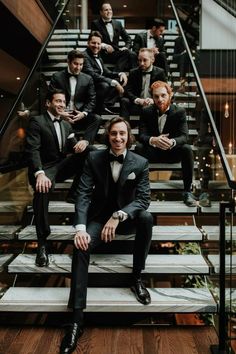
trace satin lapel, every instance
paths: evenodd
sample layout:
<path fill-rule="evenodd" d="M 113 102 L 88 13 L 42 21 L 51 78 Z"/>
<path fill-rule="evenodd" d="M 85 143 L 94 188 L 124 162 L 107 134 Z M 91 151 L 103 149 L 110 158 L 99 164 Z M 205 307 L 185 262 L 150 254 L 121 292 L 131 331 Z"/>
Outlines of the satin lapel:
<path fill-rule="evenodd" d="M 57 146 L 59 150 L 59 147 L 58 140 L 56 132 L 54 125 L 54 124 L 48 114 L 46 113 L 45 117 L 46 119 L 47 124 L 49 127 L 54 138 L 56 146 Z"/>
<path fill-rule="evenodd" d="M 105 195 L 106 197 L 108 193 L 109 183 L 109 176 L 111 168 L 110 166 L 109 157 L 108 159 L 109 152 L 104 150 L 105 158 L 102 157 L 99 165 L 102 166 L 103 166 L 100 170 L 100 172 L 99 177 L 101 178 L 103 186 L 104 186 Z"/>
<path fill-rule="evenodd" d="M 66 85 L 65 86 L 65 91 L 69 92 L 70 95 L 71 93 L 70 84 L 69 75 L 67 71 L 67 70 L 68 69 L 64 70 L 63 75 L 64 73 L 63 84 L 62 86 Z"/>
<path fill-rule="evenodd" d="M 135 165 L 132 156 L 128 150 L 124 161 L 123 166 L 121 170 L 120 176 L 118 180 L 119 185 L 122 187 L 127 179 L 128 175 L 132 172 Z"/>
<path fill-rule="evenodd" d="M 61 131 L 62 143 L 62 149 L 64 148 L 66 140 L 66 135 L 65 126 L 63 121 L 61 121 L 60 126 Z"/>

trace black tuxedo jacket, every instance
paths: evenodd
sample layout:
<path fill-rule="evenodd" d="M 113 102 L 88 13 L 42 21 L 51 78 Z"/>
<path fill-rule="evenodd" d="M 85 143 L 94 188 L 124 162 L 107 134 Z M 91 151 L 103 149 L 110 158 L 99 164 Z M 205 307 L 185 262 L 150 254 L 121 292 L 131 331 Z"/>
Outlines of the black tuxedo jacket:
<path fill-rule="evenodd" d="M 102 42 L 111 45 L 115 50 L 119 50 L 119 39 L 122 38 L 122 39 L 125 43 L 125 48 L 126 46 L 129 50 L 131 48 L 132 42 L 131 38 L 128 34 L 125 29 L 122 25 L 120 21 L 116 20 L 112 20 L 112 25 L 114 30 L 114 34 L 113 41 L 110 40 L 110 37 L 107 30 L 106 25 L 102 19 L 100 19 L 102 18 L 94 20 L 91 24 L 91 31 L 99 31 L 101 34 L 103 39 Z"/>
<path fill-rule="evenodd" d="M 63 120 L 60 123 L 62 139 L 62 151 L 59 150 L 59 146 L 55 128 L 53 123 L 47 112 L 45 114 L 38 116 L 33 117 L 30 119 L 26 137 L 26 153 L 28 158 L 29 166 L 29 173 L 33 175 L 33 174 L 39 170 L 45 170 L 49 169 L 53 167 L 65 157 L 68 152 L 66 140 L 68 136 L 72 133 L 72 129 L 70 124 Z M 47 174 L 48 178 L 52 177 Z"/>
<path fill-rule="evenodd" d="M 133 51 L 135 51 L 137 55 L 138 54 L 140 49 L 143 48 L 147 48 L 147 39 L 148 33 L 146 30 L 145 32 L 141 32 L 136 34 L 133 43 Z M 166 53 L 166 51 L 164 45 L 164 38 L 160 37 L 159 38 L 155 38 L 156 47 L 158 48 L 160 53 Z"/>
<path fill-rule="evenodd" d="M 89 113 L 93 112 L 95 107 L 96 99 L 96 95 L 93 80 L 90 76 L 86 74 L 81 72 L 78 76 L 77 83 L 75 90 L 75 95 L 74 100 L 77 110 L 82 111 Z M 49 89 L 60 89 L 64 91 L 66 95 L 66 104 L 68 105 L 71 96 L 70 87 L 69 76 L 67 68 L 63 70 L 53 74 L 49 85 Z"/>
<path fill-rule="evenodd" d="M 188 135 L 188 129 L 186 117 L 186 113 L 184 109 L 179 107 L 172 103 L 169 110 L 167 113 L 167 117 L 166 122 L 163 129 L 162 134 L 169 134 L 168 138 L 172 138 L 176 140 L 176 146 L 181 145 L 187 143 Z M 150 106 L 143 108 L 140 116 L 139 131 L 139 138 L 140 142 L 145 143 L 143 144 L 149 145 L 149 139 L 153 136 L 158 136 L 161 134 L 158 125 L 158 121 L 159 113 L 155 105 Z"/>
<path fill-rule="evenodd" d="M 109 159 L 109 149 L 105 150 L 99 150 L 89 153 L 88 157 L 85 163 L 84 169 L 77 192 L 78 192 L 78 196 L 75 207 L 76 209 L 75 225 L 80 224 L 86 224 L 100 214 L 104 207 L 108 193 L 109 170 L 111 169 Z M 149 180 L 148 161 L 144 158 L 128 150 L 127 152 L 118 181 L 118 197 L 117 201 L 119 208 L 128 214 L 131 219 L 135 218 L 138 211 L 147 209 L 150 202 L 150 189 Z"/>
<path fill-rule="evenodd" d="M 99 56 L 100 61 L 103 69 L 103 73 L 101 75 L 101 70 L 99 65 L 93 55 L 93 54 L 89 48 L 87 48 L 83 53 L 85 57 L 84 63 L 82 71 L 87 74 L 91 76 L 93 78 L 95 85 L 98 83 L 103 82 L 107 82 L 110 86 L 112 79 L 117 79 L 118 77 L 118 72 L 112 71 L 105 67 L 102 58 Z"/>
<path fill-rule="evenodd" d="M 129 74 L 127 86 L 125 88 L 125 94 L 133 103 L 136 98 L 139 98 L 142 90 L 142 70 L 139 68 L 135 68 L 130 70 L 130 74 Z M 166 76 L 164 70 L 160 68 L 153 66 L 153 69 L 151 73 L 150 81 L 150 85 L 157 80 L 166 81 Z"/>

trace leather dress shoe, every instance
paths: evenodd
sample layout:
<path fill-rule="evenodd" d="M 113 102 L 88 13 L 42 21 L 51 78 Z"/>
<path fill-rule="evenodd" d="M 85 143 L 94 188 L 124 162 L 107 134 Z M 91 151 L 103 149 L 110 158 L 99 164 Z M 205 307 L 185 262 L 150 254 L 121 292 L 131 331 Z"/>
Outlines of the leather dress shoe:
<path fill-rule="evenodd" d="M 187 206 L 191 207 L 195 207 L 197 206 L 197 202 L 194 195 L 190 192 L 184 192 L 183 195 L 183 201 Z"/>
<path fill-rule="evenodd" d="M 48 253 L 45 245 L 41 246 L 38 247 L 35 263 L 37 265 L 35 266 L 42 267 L 48 266 L 49 262 Z"/>
<path fill-rule="evenodd" d="M 134 284 L 131 288 L 132 292 L 135 294 L 137 300 L 141 303 L 145 305 L 147 305 L 151 303 L 151 298 L 149 293 L 145 286 L 143 284 L 141 280 L 142 279 L 138 279 L 136 280 L 135 280 Z"/>
<path fill-rule="evenodd" d="M 77 323 L 72 323 L 66 334 L 62 340 L 60 348 L 60 354 L 69 354 L 73 352 L 76 348 L 79 337 L 83 334 L 83 328 Z"/>

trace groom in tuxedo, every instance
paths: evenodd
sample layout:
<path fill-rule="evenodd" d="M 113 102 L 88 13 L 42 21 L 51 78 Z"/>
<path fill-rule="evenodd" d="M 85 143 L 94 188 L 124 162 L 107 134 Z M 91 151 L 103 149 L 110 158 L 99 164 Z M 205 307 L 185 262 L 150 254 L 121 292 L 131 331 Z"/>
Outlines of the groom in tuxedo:
<path fill-rule="evenodd" d="M 133 255 L 133 267 L 131 289 L 138 301 L 147 306 L 151 301 L 150 294 L 142 282 L 141 277 L 141 272 L 145 267 L 145 261 L 149 251 L 152 235 L 152 228 L 153 222 L 152 215 L 147 211 L 150 201 L 150 192 L 148 166 L 148 160 L 128 150 L 133 142 L 129 123 L 120 117 L 115 117 L 107 123 L 105 130 L 105 143 L 109 147 L 105 150 L 99 150 L 89 153 L 77 191 L 75 223 L 76 233 L 74 239 L 74 250 L 72 264 L 72 277 L 69 301 L 69 307 L 73 309 L 72 322 L 68 331 L 62 341 L 60 353 L 72 353 L 76 348 L 78 338 L 83 334 L 83 311 L 86 307 L 86 298 L 90 252 L 101 243 L 108 243 L 114 240 L 116 233 L 125 233 L 136 232 Z"/>

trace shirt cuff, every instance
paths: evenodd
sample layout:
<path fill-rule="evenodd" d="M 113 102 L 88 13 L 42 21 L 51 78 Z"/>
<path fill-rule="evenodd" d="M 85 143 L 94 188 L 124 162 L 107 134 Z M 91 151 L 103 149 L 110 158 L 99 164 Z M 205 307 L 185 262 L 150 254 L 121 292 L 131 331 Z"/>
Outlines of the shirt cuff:
<path fill-rule="evenodd" d="M 118 81 L 113 79 L 111 82 L 111 86 L 114 87 L 118 85 L 120 83 Z"/>
<path fill-rule="evenodd" d="M 139 105 L 139 98 L 136 98 L 134 101 L 135 104 L 138 105 Z"/>
<path fill-rule="evenodd" d="M 36 171 L 34 175 L 35 177 L 35 178 L 40 174 L 44 174 L 45 176 L 45 172 L 43 170 L 40 170 Z"/>
<path fill-rule="evenodd" d="M 155 147 L 156 147 L 156 145 L 151 143 L 151 141 L 153 137 L 150 137 L 149 141 L 149 145 Z"/>
<path fill-rule="evenodd" d="M 121 210 L 117 211 L 121 214 L 122 214 L 122 220 L 119 220 L 122 222 L 126 220 L 127 218 L 128 220 L 128 214 L 125 212 Z"/>
<path fill-rule="evenodd" d="M 88 115 L 88 112 L 83 111 L 82 113 L 86 116 Z"/>
<path fill-rule="evenodd" d="M 75 225 L 75 228 L 76 232 L 81 231 L 86 231 L 86 225 L 82 224 L 79 224 Z"/>
<path fill-rule="evenodd" d="M 171 149 L 176 146 L 176 140 L 175 139 L 171 139 L 172 141 L 172 146 L 169 148 Z"/>

